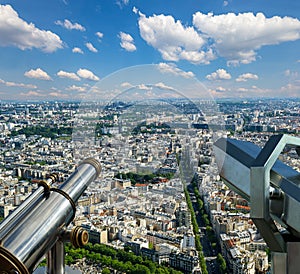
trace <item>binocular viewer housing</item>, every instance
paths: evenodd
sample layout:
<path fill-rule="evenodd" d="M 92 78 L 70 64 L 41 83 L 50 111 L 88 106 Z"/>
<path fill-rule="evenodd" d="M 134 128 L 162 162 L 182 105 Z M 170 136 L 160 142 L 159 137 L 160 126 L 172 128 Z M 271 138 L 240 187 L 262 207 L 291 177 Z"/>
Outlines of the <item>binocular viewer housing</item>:
<path fill-rule="evenodd" d="M 251 211 L 250 216 L 270 249 L 272 252 L 272 267 L 273 273 L 299 273 L 299 268 L 300 240 L 300 173 L 295 170 L 278 159 L 281 153 L 289 150 L 294 147 L 298 155 L 300 150 L 300 138 L 283 134 L 271 136 L 263 148 L 261 148 L 252 143 L 233 139 L 221 138 L 214 143 L 214 151 L 219 170 L 220 176 L 226 185 L 250 202 Z"/>

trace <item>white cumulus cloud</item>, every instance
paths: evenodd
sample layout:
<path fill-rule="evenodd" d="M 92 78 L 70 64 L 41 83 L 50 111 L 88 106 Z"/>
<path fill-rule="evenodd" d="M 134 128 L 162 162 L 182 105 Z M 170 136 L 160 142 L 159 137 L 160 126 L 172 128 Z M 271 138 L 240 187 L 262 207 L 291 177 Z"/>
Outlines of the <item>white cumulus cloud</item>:
<path fill-rule="evenodd" d="M 226 88 L 219 86 L 220 87 L 216 87 L 215 90 L 217 92 L 226 92 L 227 91 Z"/>
<path fill-rule="evenodd" d="M 86 87 L 82 86 L 79 86 L 74 85 L 70 86 L 66 89 L 70 91 L 75 91 L 82 92 L 86 91 Z"/>
<path fill-rule="evenodd" d="M 80 77 L 78 77 L 75 73 L 63 71 L 61 70 L 57 73 L 57 77 L 58 76 L 61 78 L 68 78 L 73 80 L 80 81 Z"/>
<path fill-rule="evenodd" d="M 120 8 L 120 9 L 124 8 L 122 7 L 125 6 L 129 4 L 129 0 L 117 0 L 116 3 Z"/>
<path fill-rule="evenodd" d="M 239 75 L 237 79 L 235 80 L 238 82 L 246 82 L 248 80 L 258 80 L 259 76 L 258 78 L 258 75 L 250 73 L 247 73 Z"/>
<path fill-rule="evenodd" d="M 69 30 L 75 30 L 84 31 L 86 30 L 85 27 L 78 23 L 73 23 L 67 19 L 63 20 L 65 21 L 58 20 L 54 22 L 56 23 L 54 24 L 59 25 Z"/>
<path fill-rule="evenodd" d="M 102 39 L 104 35 L 102 32 L 96 32 L 95 35 L 100 39 Z"/>
<path fill-rule="evenodd" d="M 207 79 L 211 81 L 216 80 L 227 80 L 231 79 L 231 75 L 224 69 L 219 69 L 214 72 L 206 76 Z"/>
<path fill-rule="evenodd" d="M 152 86 L 144 84 L 140 84 L 134 87 L 138 88 L 136 89 L 143 90 L 149 90 L 147 91 L 152 90 Z"/>
<path fill-rule="evenodd" d="M 64 94 L 60 92 L 51 92 L 50 91 L 49 96 L 60 98 L 58 99 L 65 98 L 65 99 L 69 98 L 68 95 Z"/>
<path fill-rule="evenodd" d="M 37 48 L 45 52 L 53 52 L 58 49 L 63 48 L 63 43 L 58 35 L 50 31 L 38 29 L 33 23 L 28 23 L 19 17 L 18 13 L 9 5 L 0 5 L 0 46 L 13 46 L 17 47 L 22 50 Z"/>
<path fill-rule="evenodd" d="M 167 85 L 162 82 L 159 82 L 155 84 L 154 87 L 156 87 L 160 89 L 167 90 L 175 91 L 173 90 L 176 90 L 172 87 Z"/>
<path fill-rule="evenodd" d="M 135 5 L 132 10 L 135 14 L 138 14 L 138 10 L 139 11 L 137 7 L 136 9 Z"/>
<path fill-rule="evenodd" d="M 185 78 L 193 78 L 195 76 L 193 72 L 189 71 L 187 72 L 180 69 L 173 63 L 163 63 L 163 62 L 158 64 L 158 69 L 163 73 L 169 73 L 177 76 L 181 76 Z"/>
<path fill-rule="evenodd" d="M 246 88 L 245 88 L 238 88 L 237 91 L 240 92 L 246 92 L 250 90 Z"/>
<path fill-rule="evenodd" d="M 161 53 L 163 59 L 169 61 L 173 61 L 186 60 L 192 63 L 198 64 L 202 63 L 207 64 L 215 58 L 214 51 L 210 48 L 206 50 L 203 47 L 207 42 L 203 35 L 199 34 L 193 27 L 185 26 L 178 20 L 176 21 L 172 16 L 160 15 L 155 15 L 148 17 L 139 12 L 140 16 L 138 22 L 141 37 L 150 45 L 156 49 Z"/>
<path fill-rule="evenodd" d="M 74 47 L 72 50 L 73 53 L 78 53 L 83 54 L 83 51 L 78 47 Z"/>
<path fill-rule="evenodd" d="M 81 68 L 77 71 L 77 75 L 81 77 L 82 78 L 94 81 L 99 81 L 99 77 L 98 77 L 92 72 L 86 69 L 81 69 Z"/>
<path fill-rule="evenodd" d="M 7 81 L 5 81 L 2 79 L 0 79 L 0 83 L 5 85 L 9 87 L 19 87 L 32 89 L 36 89 L 37 87 L 36 85 L 30 84 L 19 83 Z"/>
<path fill-rule="evenodd" d="M 292 71 L 289 69 L 288 69 L 284 71 L 284 75 L 287 77 L 291 78 L 292 79 L 297 79 L 299 77 L 299 73 L 296 71 Z"/>
<path fill-rule="evenodd" d="M 120 40 L 121 40 L 120 44 L 122 48 L 123 48 L 127 51 L 129 51 L 131 52 L 136 50 L 136 46 L 135 46 L 133 37 L 129 34 L 122 32 L 120 32 L 119 35 Z"/>
<path fill-rule="evenodd" d="M 128 82 L 123 82 L 122 84 L 121 82 L 121 87 L 126 88 L 131 88 L 135 86 Z"/>
<path fill-rule="evenodd" d="M 36 68 L 38 69 L 32 69 L 28 71 L 25 72 L 24 75 L 25 76 L 29 78 L 31 78 L 43 80 L 51 80 L 51 77 L 44 71 L 40 68 Z"/>
<path fill-rule="evenodd" d="M 86 46 L 89 50 L 90 51 L 96 53 L 99 51 L 94 47 L 92 43 L 89 42 L 85 44 Z"/>
<path fill-rule="evenodd" d="M 199 32 L 204 34 L 214 41 L 214 46 L 221 57 L 225 57 L 230 65 L 247 64 L 256 60 L 257 52 L 262 46 L 278 44 L 282 42 L 298 40 L 300 37 L 300 22 L 297 18 L 275 16 L 267 19 L 263 13 L 257 13 L 256 15 L 250 12 L 237 14 L 232 13 L 217 15 L 211 13 L 205 14 L 198 12 L 193 15 L 193 23 Z"/>
<path fill-rule="evenodd" d="M 26 93 L 20 93 L 21 96 L 30 97 L 42 97 L 46 95 L 39 93 L 41 92 L 33 91 L 29 91 Z"/>

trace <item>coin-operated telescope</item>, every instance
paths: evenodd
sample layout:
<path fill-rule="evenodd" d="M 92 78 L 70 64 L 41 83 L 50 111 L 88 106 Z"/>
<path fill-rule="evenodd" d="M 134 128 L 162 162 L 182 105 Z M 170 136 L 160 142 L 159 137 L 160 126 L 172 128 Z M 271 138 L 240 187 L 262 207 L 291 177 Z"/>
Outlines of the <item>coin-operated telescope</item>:
<path fill-rule="evenodd" d="M 216 159 L 222 180 L 233 190 L 250 202 L 251 207 L 250 216 L 254 222 L 262 236 L 272 252 L 272 273 L 279 274 L 285 273 L 290 274 L 299 273 L 300 247 L 300 173 L 278 160 L 280 154 L 290 149 L 295 148 L 298 155 L 300 154 L 300 138 L 287 135 L 273 135 L 268 141 L 262 149 L 252 143 L 238 140 L 222 138 L 215 142 L 214 147 Z"/>
<path fill-rule="evenodd" d="M 0 224 L 0 274 L 27 274 L 32 273 L 44 256 L 47 255 L 47 273 L 52 274 L 61 274 L 65 273 L 64 266 L 64 242 L 69 240 L 76 246 L 80 246 L 88 243 L 88 233 L 80 227 L 74 227 L 70 232 L 67 227 L 75 217 L 76 209 L 76 203 L 91 182 L 97 178 L 101 170 L 100 162 L 92 158 L 88 158 L 79 164 L 77 168 L 65 182 L 58 188 L 50 187 L 56 179 L 55 175 L 51 175 L 47 180 L 41 182 L 37 190 L 30 196 Z"/>

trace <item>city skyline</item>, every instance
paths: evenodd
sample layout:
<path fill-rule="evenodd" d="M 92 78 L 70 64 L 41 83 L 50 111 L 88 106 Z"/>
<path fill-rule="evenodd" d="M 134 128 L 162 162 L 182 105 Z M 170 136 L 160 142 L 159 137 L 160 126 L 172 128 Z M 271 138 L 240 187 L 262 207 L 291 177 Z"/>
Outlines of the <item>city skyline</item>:
<path fill-rule="evenodd" d="M 263 1 L 252 1 L 248 3 L 241 3 L 237 1 L 216 1 L 209 3 L 193 0 L 183 1 L 137 1 L 129 0 L 76 2 L 63 0 L 46 2 L 31 1 L 31 5 L 18 1 L 0 1 L 0 100 L 79 100 L 85 97 L 95 84 L 117 71 L 124 70 L 129 67 L 155 64 L 176 75 L 198 79 L 214 98 L 281 97 L 299 97 L 300 81 L 299 70 L 300 60 L 298 48 L 300 35 L 299 4 L 292 1 Z M 139 83 L 140 87 L 159 84 L 164 87 L 164 82 L 148 82 L 144 74 L 145 83 Z"/>
<path fill-rule="evenodd" d="M 38 180 L 46 180 L 48 174 L 57 174 L 54 185 L 61 189 L 67 183 L 66 179 L 84 159 L 93 158 L 101 164 L 101 175 L 95 178 L 78 202 L 74 224 L 85 228 L 90 233 L 90 242 L 85 249 L 69 250 L 66 246 L 66 264 L 87 273 L 87 268 L 96 274 L 107 268 L 130 273 L 140 265 L 124 256 L 105 258 L 90 252 L 98 252 L 100 247 L 116 252 L 112 246 L 122 252 L 131 247 L 133 256 L 142 255 L 151 260 L 146 265 L 152 265 L 151 270 L 145 269 L 144 273 L 158 273 L 152 269 L 166 267 L 159 264 L 168 264 L 169 273 L 174 273 L 169 266 L 186 273 L 219 273 L 218 268 L 233 273 L 266 273 L 270 267 L 270 259 L 267 253 L 268 242 L 262 239 L 252 220 L 247 187 L 241 189 L 240 196 L 225 186 L 221 179 L 225 176 L 222 170 L 232 167 L 228 159 L 223 160 L 214 148 L 214 144 L 221 149 L 220 142 L 214 142 L 216 136 L 228 136 L 232 145 L 246 141 L 254 144 L 243 143 L 250 151 L 262 148 L 273 134 L 299 135 L 299 99 L 276 100 L 260 99 L 218 103 L 222 114 L 216 117 L 214 111 L 205 114 L 190 101 L 173 101 L 171 105 L 179 110 L 175 113 L 171 111 L 175 108 L 166 108 L 163 103 L 147 105 L 143 103 L 134 107 L 132 103 L 114 102 L 106 107 L 90 108 L 86 105 L 85 111 L 80 111 L 81 102 L 6 102 L 1 104 L 0 189 L 0 220 L 7 217 L 11 211 L 20 205 L 38 185 Z M 299 157 L 294 149 L 288 149 L 280 156 L 288 171 L 294 168 L 293 175 L 299 170 Z M 226 150 L 229 156 L 236 152 L 243 158 L 248 159 L 243 153 L 229 145 Z M 244 168 L 235 174 L 230 182 L 237 183 Z M 36 204 L 33 217 L 49 198 Z M 246 171 L 241 183 L 246 185 L 250 175 Z M 287 220 L 278 217 L 280 224 L 295 225 Z M 136 126 L 134 113 L 142 118 Z M 224 131 L 219 127 L 220 120 L 224 121 Z M 1 223 L 1 234 L 6 226 Z M 30 231 L 27 223 L 23 229 Z M 80 181 L 86 176 L 81 172 Z M 57 194 L 52 190 L 50 198 Z M 24 224 L 22 220 L 16 231 Z M 131 261 L 130 268 L 124 264 Z M 94 163 L 90 160 L 82 163 Z M 237 158 L 240 163 L 245 160 Z M 29 218 L 23 218 L 26 223 Z M 287 188 L 286 195 L 290 195 Z"/>

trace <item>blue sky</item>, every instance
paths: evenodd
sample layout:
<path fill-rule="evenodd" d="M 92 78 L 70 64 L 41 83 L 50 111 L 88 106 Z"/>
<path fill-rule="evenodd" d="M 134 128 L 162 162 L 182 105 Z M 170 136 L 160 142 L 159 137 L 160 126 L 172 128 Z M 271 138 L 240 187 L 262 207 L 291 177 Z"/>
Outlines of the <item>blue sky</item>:
<path fill-rule="evenodd" d="M 280 97 L 299 97 L 300 90 L 300 1 L 239 0 L 217 1 L 191 0 L 180 1 L 176 0 L 97 0 L 84 0 L 20 1 L 0 1 L 0 99 L 36 100 L 56 100 L 81 99 L 97 82 L 115 72 L 133 66 L 151 64 L 156 64 L 175 73 L 179 71 L 186 72 L 185 76 L 196 77 L 209 91 L 215 98 Z"/>

